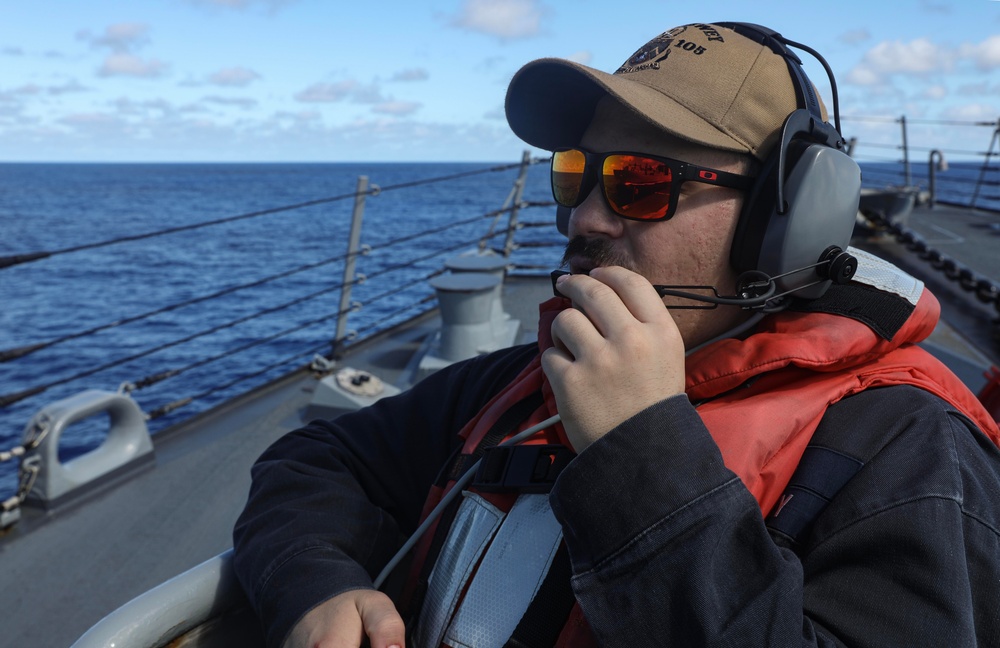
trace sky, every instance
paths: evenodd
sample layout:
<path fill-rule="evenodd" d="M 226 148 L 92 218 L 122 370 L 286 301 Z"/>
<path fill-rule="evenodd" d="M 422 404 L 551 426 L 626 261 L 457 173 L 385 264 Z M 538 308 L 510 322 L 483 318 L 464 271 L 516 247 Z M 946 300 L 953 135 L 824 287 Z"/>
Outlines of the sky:
<path fill-rule="evenodd" d="M 0 0 L 0 161 L 132 162 L 183 161 L 242 162 L 460 161 L 516 161 L 528 147 L 510 131 L 502 114 L 505 89 L 514 72 L 531 59 L 553 56 L 571 59 L 609 72 L 616 69 L 647 41 L 671 27 L 694 22 L 745 21 L 764 25 L 818 50 L 829 62 L 837 78 L 845 135 L 859 137 L 859 144 L 898 141 L 901 128 L 890 119 L 907 116 L 910 141 L 964 151 L 985 151 L 992 129 L 934 124 L 933 120 L 997 122 L 1000 117 L 1000 0 L 842 0 L 820 3 L 762 0 L 718 0 L 712 3 L 666 0 L 633 0 L 627 3 L 587 0 Z M 829 105 L 830 85 L 819 63 L 803 54 L 807 72 Z M 882 117 L 882 122 L 849 118 Z"/>

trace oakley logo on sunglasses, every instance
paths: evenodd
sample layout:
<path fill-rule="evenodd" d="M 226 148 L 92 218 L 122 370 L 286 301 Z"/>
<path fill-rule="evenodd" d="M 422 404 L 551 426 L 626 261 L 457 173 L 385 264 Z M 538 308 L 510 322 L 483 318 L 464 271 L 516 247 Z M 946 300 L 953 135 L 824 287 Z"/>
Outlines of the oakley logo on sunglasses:
<path fill-rule="evenodd" d="M 670 219 L 675 213 L 682 183 L 692 181 L 744 190 L 751 188 L 754 178 L 699 166 L 669 158 L 629 152 L 592 153 L 581 149 L 566 149 L 553 152 L 551 164 L 551 180 L 553 195 L 558 204 L 568 207 L 576 207 L 584 201 L 595 185 L 599 183 L 606 202 L 617 215 L 631 220 L 657 221 Z"/>

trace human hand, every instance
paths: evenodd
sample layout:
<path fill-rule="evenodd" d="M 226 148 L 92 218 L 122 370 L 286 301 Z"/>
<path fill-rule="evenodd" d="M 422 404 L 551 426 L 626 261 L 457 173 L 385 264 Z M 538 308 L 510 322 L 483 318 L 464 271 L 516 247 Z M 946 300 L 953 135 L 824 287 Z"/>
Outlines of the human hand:
<path fill-rule="evenodd" d="M 651 405 L 684 391 L 684 344 L 676 324 L 651 284 L 641 275 L 620 267 L 598 267 L 588 275 L 566 275 L 559 278 L 557 285 L 559 292 L 571 299 L 576 308 L 564 310 L 555 319 L 552 326 L 553 347 L 542 353 L 542 366 L 555 395 L 560 417 L 570 442 L 578 453 L 619 424 Z"/>
<path fill-rule="evenodd" d="M 338 595 L 313 608 L 294 626 L 282 648 L 359 648 L 367 635 L 371 648 L 403 648 L 405 633 L 404 622 L 389 597 L 383 593 L 375 590 L 352 590 Z"/>

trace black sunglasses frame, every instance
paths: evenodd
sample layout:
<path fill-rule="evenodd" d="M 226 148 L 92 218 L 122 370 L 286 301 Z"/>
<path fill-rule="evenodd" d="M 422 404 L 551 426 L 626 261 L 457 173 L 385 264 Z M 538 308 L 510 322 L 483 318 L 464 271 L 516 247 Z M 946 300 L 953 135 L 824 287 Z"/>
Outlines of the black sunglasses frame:
<path fill-rule="evenodd" d="M 648 222 L 656 222 L 668 220 L 675 214 L 682 184 L 686 182 L 696 182 L 748 191 L 755 183 L 755 177 L 737 174 L 696 165 L 670 158 L 643 153 L 627 151 L 615 151 L 596 153 L 577 147 L 554 150 L 550 165 L 550 181 L 553 197 L 558 204 L 572 209 L 583 203 L 596 184 L 600 184 L 602 196 L 609 207 L 616 215 L 629 220 Z M 603 180 L 603 166 L 607 158 L 615 155 L 630 156 L 654 161 L 665 165 L 671 170 L 671 177 L 668 210 L 664 216 L 653 218 L 628 215 L 617 209 L 608 197 L 608 189 Z M 561 202 L 558 198 L 556 190 L 555 173 L 556 155 L 571 151 L 577 151 L 584 155 L 584 170 L 576 201 L 571 204 Z"/>

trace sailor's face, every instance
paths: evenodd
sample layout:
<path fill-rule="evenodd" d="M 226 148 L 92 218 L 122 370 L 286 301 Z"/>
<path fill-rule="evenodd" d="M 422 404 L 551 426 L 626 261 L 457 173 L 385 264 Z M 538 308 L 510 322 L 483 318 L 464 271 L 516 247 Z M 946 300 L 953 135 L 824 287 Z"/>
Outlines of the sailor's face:
<path fill-rule="evenodd" d="M 729 253 L 743 197 L 739 190 L 687 181 L 683 186 L 675 215 L 670 220 L 653 222 L 632 221 L 617 216 L 606 203 L 599 187 L 595 187 L 583 203 L 573 209 L 569 223 L 570 251 L 575 237 L 591 240 L 604 240 L 615 265 L 621 265 L 641 274 L 654 285 L 714 285 L 721 294 L 733 294 L 736 275 L 729 265 Z M 654 128 L 617 103 L 605 100 L 600 105 L 580 144 L 582 148 L 595 152 L 622 151 L 639 152 L 677 159 L 725 171 L 744 173 L 738 160 L 669 136 Z M 721 307 L 711 310 L 671 309 L 672 314 L 688 348 L 724 332 L 746 318 L 746 313 L 736 307 Z M 576 273 L 589 271 L 595 262 L 584 254 L 573 255 L 571 251 L 568 259 L 570 271 Z M 675 298 L 668 298 L 668 303 L 677 303 Z"/>

